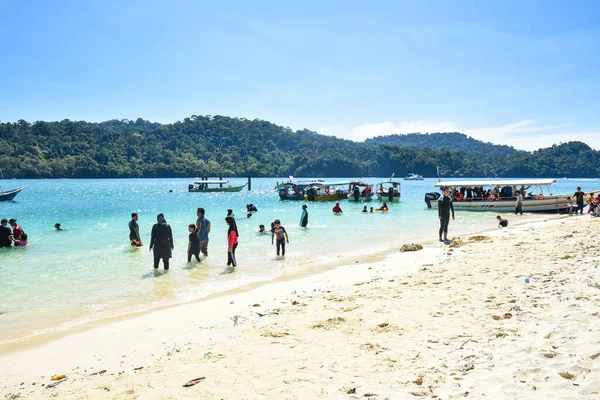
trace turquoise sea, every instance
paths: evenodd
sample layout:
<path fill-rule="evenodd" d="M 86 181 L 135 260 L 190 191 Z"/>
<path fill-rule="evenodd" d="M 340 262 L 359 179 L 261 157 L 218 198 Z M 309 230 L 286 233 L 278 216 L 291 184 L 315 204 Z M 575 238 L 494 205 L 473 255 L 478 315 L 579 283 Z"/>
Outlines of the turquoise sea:
<path fill-rule="evenodd" d="M 38 335 L 76 329 L 111 317 L 194 300 L 213 294 L 284 276 L 313 273 L 333 266 L 351 264 L 362 257 L 394 251 L 403 243 L 437 239 L 438 220 L 436 210 L 427 210 L 423 198 L 425 193 L 434 190 L 435 179 L 402 182 L 402 203 L 390 205 L 389 213 L 362 214 L 363 205 L 342 200 L 343 215 L 332 215 L 332 202 L 308 203 L 309 225 L 305 230 L 298 226 L 303 202 L 279 200 L 274 187 L 280 179 L 272 178 L 252 179 L 252 191 L 244 190 L 238 193 L 188 193 L 187 186 L 191 179 L 32 180 L 0 180 L 3 190 L 27 186 L 12 202 L 0 202 L 0 218 L 16 218 L 29 237 L 29 248 L 0 249 L 0 348 L 7 347 Z M 163 213 L 173 229 L 175 245 L 170 271 L 155 273 L 152 267 L 152 254 L 148 249 L 151 228 L 158 213 Z M 187 262 L 188 224 L 195 222 L 197 207 L 204 207 L 212 224 L 208 258 L 200 264 Z M 494 213 L 463 213 L 450 223 L 450 237 L 497 227 Z M 240 235 L 237 253 L 238 267 L 232 274 L 226 267 L 226 226 L 224 218 L 229 207 L 236 215 Z M 277 259 L 269 236 L 256 235 L 259 223 L 269 226 L 274 219 L 279 219 L 291 237 L 284 260 Z M 600 180 L 560 180 L 553 188 L 554 193 L 572 193 L 579 184 L 585 189 L 600 189 Z M 138 212 L 140 229 L 145 246 L 139 249 L 130 248 L 128 237 L 128 223 L 132 212 Z M 249 219 L 245 219 L 247 203 L 254 203 L 260 210 Z M 59 221 L 65 230 L 58 232 L 52 227 Z M 232 184 L 243 184 L 247 179 L 231 179 Z M 384 179 L 370 178 L 366 182 L 375 183 Z M 365 203 L 377 207 L 379 202 Z"/>

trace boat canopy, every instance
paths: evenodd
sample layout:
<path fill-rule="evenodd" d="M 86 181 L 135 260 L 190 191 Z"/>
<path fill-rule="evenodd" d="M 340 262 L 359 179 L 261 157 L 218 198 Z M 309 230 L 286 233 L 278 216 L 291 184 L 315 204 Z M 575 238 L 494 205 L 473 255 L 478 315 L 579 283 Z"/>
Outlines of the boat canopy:
<path fill-rule="evenodd" d="M 347 183 L 351 185 L 364 186 L 371 186 L 371 185 L 362 181 L 351 181 Z"/>
<path fill-rule="evenodd" d="M 345 186 L 350 184 L 350 182 L 348 181 L 334 181 L 330 182 L 324 181 L 326 182 L 317 182 L 310 185 L 313 186 L 318 186 L 322 187 L 329 186 Z"/>
<path fill-rule="evenodd" d="M 198 184 L 226 184 L 230 182 L 227 180 L 198 180 L 193 183 Z"/>
<path fill-rule="evenodd" d="M 388 179 L 388 180 L 380 182 L 379 182 L 375 185 L 390 184 L 394 184 L 401 185 L 401 181 L 390 179 Z"/>
<path fill-rule="evenodd" d="M 439 182 L 434 185 L 437 187 L 472 187 L 495 186 L 516 186 L 527 185 L 531 186 L 536 185 L 550 185 L 558 181 L 555 179 L 525 179 L 521 180 L 486 180 L 464 181 L 449 181 Z"/>

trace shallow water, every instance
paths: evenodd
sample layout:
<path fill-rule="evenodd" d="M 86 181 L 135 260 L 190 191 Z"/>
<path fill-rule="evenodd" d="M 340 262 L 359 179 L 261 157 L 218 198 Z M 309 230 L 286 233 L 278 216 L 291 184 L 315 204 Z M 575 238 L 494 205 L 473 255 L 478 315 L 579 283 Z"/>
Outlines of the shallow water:
<path fill-rule="evenodd" d="M 87 322 L 109 317 L 197 299 L 208 295 L 289 274 L 314 272 L 328 266 L 353 263 L 358 257 L 385 252 L 409 241 L 423 242 L 437 237 L 438 220 L 436 210 L 426 210 L 423 194 L 434 190 L 435 179 L 402 182 L 402 203 L 390 205 L 389 213 L 362 214 L 362 204 L 342 201 L 343 215 L 332 215 L 332 202 L 308 203 L 309 225 L 305 230 L 298 226 L 303 202 L 279 200 L 274 187 L 278 179 L 253 179 L 252 190 L 235 193 L 188 193 L 187 186 L 193 179 L 30 180 L 3 180 L 0 184 L 4 190 L 27 186 L 12 202 L 0 202 L 0 218 L 16 218 L 29 237 L 29 248 L 0 249 L 0 347 L 33 335 L 79 327 Z M 172 226 L 175 244 L 170 272 L 152 270 L 152 253 L 148 251 L 151 227 L 161 211 Z M 201 264 L 187 262 L 188 224 L 195 222 L 197 207 L 204 207 L 212 224 L 208 258 Z M 462 213 L 450 224 L 450 236 L 496 227 L 495 213 Z M 232 274 L 226 267 L 226 226 L 224 218 L 229 207 L 235 211 L 240 235 L 237 253 L 238 266 Z M 268 226 L 277 217 L 291 236 L 285 259 L 277 259 L 269 235 L 256 235 L 259 223 Z M 128 224 L 131 212 L 138 212 L 140 229 L 145 246 L 139 249 L 130 248 L 128 237 Z M 572 193 L 577 185 L 600 189 L 600 180 L 562 180 L 553 187 L 555 193 Z M 254 203 L 260 210 L 249 219 L 245 219 L 245 206 Z M 52 226 L 59 221 L 65 230 L 57 233 Z M 232 184 L 244 184 L 246 179 L 231 179 Z M 368 182 L 375 183 L 384 179 L 370 178 Z M 366 204 L 377 207 L 379 203 L 374 201 Z"/>

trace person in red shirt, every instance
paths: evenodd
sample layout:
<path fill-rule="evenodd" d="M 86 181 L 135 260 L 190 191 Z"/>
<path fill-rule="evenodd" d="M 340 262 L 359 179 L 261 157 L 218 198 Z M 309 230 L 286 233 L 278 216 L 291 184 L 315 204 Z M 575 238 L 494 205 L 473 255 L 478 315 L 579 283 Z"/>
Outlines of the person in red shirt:
<path fill-rule="evenodd" d="M 22 238 L 23 232 L 22 228 L 17 224 L 17 220 L 13 218 L 11 218 L 10 220 L 9 218 L 9 223 L 12 228 L 13 234 L 12 234 L 14 242 L 15 242 L 15 246 L 19 246 L 21 238 Z"/>
<path fill-rule="evenodd" d="M 237 264 L 235 256 L 235 251 L 238 245 L 238 239 L 239 235 L 235 221 L 232 216 L 227 216 L 225 220 L 228 226 L 228 257 L 227 266 L 236 267 Z"/>
<path fill-rule="evenodd" d="M 340 206 L 339 205 L 339 201 L 333 208 L 333 210 L 332 208 L 333 213 L 338 214 L 344 213 L 343 212 Z"/>

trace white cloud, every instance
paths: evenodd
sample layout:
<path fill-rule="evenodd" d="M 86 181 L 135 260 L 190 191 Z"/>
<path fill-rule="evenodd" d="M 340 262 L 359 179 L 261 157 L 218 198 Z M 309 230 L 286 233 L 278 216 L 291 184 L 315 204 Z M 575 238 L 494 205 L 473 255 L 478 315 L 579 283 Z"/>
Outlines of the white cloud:
<path fill-rule="evenodd" d="M 581 141 L 596 149 L 600 149 L 600 128 L 581 130 L 572 128 L 570 124 L 544 125 L 533 119 L 528 119 L 503 125 L 470 129 L 462 127 L 460 123 L 449 121 L 429 121 L 425 120 L 394 122 L 389 121 L 377 123 L 360 125 L 349 129 L 339 126 L 324 127 L 319 129 L 319 133 L 333 135 L 357 141 L 361 141 L 375 136 L 395 134 L 449 132 L 461 132 L 476 139 L 497 144 L 503 144 L 512 146 L 518 149 L 529 150 L 535 150 L 564 142 L 575 141 Z"/>

